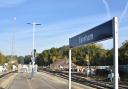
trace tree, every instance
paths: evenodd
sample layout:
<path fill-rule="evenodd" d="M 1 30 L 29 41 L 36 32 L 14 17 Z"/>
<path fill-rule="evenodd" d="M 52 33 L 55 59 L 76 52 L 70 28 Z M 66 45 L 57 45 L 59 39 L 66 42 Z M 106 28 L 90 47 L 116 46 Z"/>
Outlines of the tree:
<path fill-rule="evenodd" d="M 97 66 L 100 65 L 98 66 L 107 65 L 113 65 L 113 49 L 107 50 L 102 47 L 102 44 L 89 44 L 87 45 L 75 48 L 72 49 L 72 62 L 76 64 L 77 65 L 87 65 L 87 59 L 89 63 L 91 65 Z M 69 46 L 63 46 L 59 48 L 53 48 L 46 50 L 45 49 L 42 53 L 38 54 L 37 59 L 37 64 L 46 66 L 49 65 L 54 62 L 62 59 L 68 59 L 69 57 L 68 58 L 69 50 Z M 119 49 L 119 63 L 122 64 L 128 64 L 128 41 L 125 41 Z"/>
<path fill-rule="evenodd" d="M 26 55 L 24 59 L 24 64 L 29 64 L 31 61 L 31 55 Z"/>
<path fill-rule="evenodd" d="M 0 54 L 0 64 L 3 64 L 9 61 L 7 59 L 6 56 L 1 53 Z"/>
<path fill-rule="evenodd" d="M 128 40 L 127 40 L 123 42 L 121 47 L 119 49 L 119 62 L 121 65 L 124 64 L 128 64 Z"/>
<path fill-rule="evenodd" d="M 19 64 L 24 64 L 24 59 L 26 58 L 22 56 L 20 56 L 18 57 L 17 58 Z"/>
<path fill-rule="evenodd" d="M 35 61 L 37 65 L 38 63 L 38 66 L 47 66 L 47 63 L 44 59 L 43 55 L 41 54 L 37 54 L 37 57 Z"/>

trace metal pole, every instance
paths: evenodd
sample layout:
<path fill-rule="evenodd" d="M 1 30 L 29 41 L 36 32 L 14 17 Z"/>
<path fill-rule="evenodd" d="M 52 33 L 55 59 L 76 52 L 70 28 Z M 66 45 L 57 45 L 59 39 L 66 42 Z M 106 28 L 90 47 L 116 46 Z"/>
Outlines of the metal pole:
<path fill-rule="evenodd" d="M 33 22 L 32 24 L 33 28 L 33 44 L 32 57 L 32 72 L 31 79 L 33 77 L 34 73 L 34 68 L 35 58 L 34 54 L 35 44 L 35 25 L 37 25 Z"/>
<path fill-rule="evenodd" d="M 32 57 L 33 55 L 32 59 L 33 57 L 32 61 L 33 63 L 32 64 L 34 69 L 35 58 L 34 54 L 35 44 L 35 25 L 37 24 L 33 23 L 32 22 L 33 28 L 33 49 L 32 53 L 33 51 L 32 55 L 33 53 Z"/>
<path fill-rule="evenodd" d="M 35 46 L 34 42 L 35 44 L 35 23 L 32 23 L 33 27 L 33 51 L 35 47 Z M 34 56 L 33 55 L 33 57 L 34 57 Z"/>
<path fill-rule="evenodd" d="M 71 57 L 71 49 L 69 49 L 69 89 L 71 89 L 71 62 L 72 64 Z"/>
<path fill-rule="evenodd" d="M 32 68 L 31 79 L 34 73 L 34 70 L 35 58 L 34 52 L 35 48 L 35 33 L 36 25 L 41 25 L 41 24 L 33 22 L 34 23 L 25 23 L 28 24 L 32 25 L 33 31 L 32 37 L 33 36 L 32 42 L 33 40 L 32 45 L 33 46 L 32 53 L 32 59 L 31 57 L 32 63 Z"/>
<path fill-rule="evenodd" d="M 118 89 L 118 76 L 119 78 L 118 71 L 118 19 L 119 18 L 115 17 L 113 19 L 113 44 L 114 48 L 113 46 L 113 51 L 114 65 L 114 82 L 113 80 L 114 85 L 114 89 Z"/>

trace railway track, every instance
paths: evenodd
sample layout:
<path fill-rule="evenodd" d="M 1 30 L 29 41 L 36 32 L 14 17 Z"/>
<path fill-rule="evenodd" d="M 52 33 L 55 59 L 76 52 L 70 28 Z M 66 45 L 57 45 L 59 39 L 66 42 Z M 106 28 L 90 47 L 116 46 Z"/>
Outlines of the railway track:
<path fill-rule="evenodd" d="M 8 73 L 4 73 L 0 75 L 0 79 L 1 78 L 11 73 L 12 72 L 6 72 Z"/>
<path fill-rule="evenodd" d="M 2 74 L 0 74 L 0 78 L 1 78 L 7 75 L 12 73 L 16 73 L 18 71 L 9 71 L 11 72 L 6 72 Z"/>
<path fill-rule="evenodd" d="M 83 76 L 76 74 L 72 74 L 72 81 L 85 85 L 90 86 L 94 88 L 101 89 L 113 89 L 113 86 L 112 82 L 106 82 L 102 81 L 90 80 L 86 78 Z M 68 73 L 61 72 L 51 71 L 42 71 L 52 75 L 63 78 L 68 80 Z M 120 89 L 128 89 L 128 88 L 127 84 L 126 86 L 124 82 L 124 84 L 121 82 L 120 81 L 119 88 Z"/>

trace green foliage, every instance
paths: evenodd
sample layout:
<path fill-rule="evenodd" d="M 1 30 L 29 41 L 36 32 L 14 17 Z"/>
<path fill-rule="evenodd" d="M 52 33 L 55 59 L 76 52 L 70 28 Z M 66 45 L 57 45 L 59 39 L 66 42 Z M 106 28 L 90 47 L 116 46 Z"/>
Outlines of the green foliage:
<path fill-rule="evenodd" d="M 17 59 L 19 64 L 24 64 L 24 59 L 26 59 L 22 56 L 21 56 L 17 57 Z"/>
<path fill-rule="evenodd" d="M 90 44 L 88 45 L 75 48 L 72 49 L 72 62 L 78 65 L 95 65 L 99 66 L 106 65 L 113 65 L 113 49 L 109 50 L 104 49 L 101 44 Z M 38 54 L 36 61 L 36 63 L 40 65 L 45 66 L 49 65 L 54 62 L 61 59 L 68 59 L 69 47 L 70 46 L 62 46 L 64 47 L 57 48 L 53 48 L 46 50 L 45 49 L 42 53 Z M 122 64 L 128 64 L 128 41 L 125 41 L 121 47 L 119 49 L 119 63 Z"/>
<path fill-rule="evenodd" d="M 0 54 L 0 64 L 3 64 L 7 62 L 8 61 L 6 57 L 6 56 L 1 53 Z"/>
<path fill-rule="evenodd" d="M 128 41 L 127 40 L 123 42 L 121 47 L 119 49 L 119 62 L 121 65 L 124 64 L 128 64 Z"/>
<path fill-rule="evenodd" d="M 72 62 L 78 65 L 83 65 L 81 66 L 88 65 L 100 65 L 98 66 L 107 65 L 113 65 L 113 49 L 109 50 L 104 49 L 101 44 L 90 44 L 88 45 L 75 48 L 72 49 Z M 62 46 L 64 47 L 57 48 L 53 48 L 45 50 L 41 53 L 38 53 L 36 59 L 36 63 L 40 66 L 47 66 L 56 61 L 63 59 L 68 59 L 69 57 L 68 58 L 69 50 L 69 46 Z M 120 65 L 127 64 L 128 64 L 128 41 L 125 41 L 119 49 L 119 63 Z M 21 56 L 17 57 L 17 56 L 12 57 L 16 60 L 18 60 L 18 63 L 22 63 L 29 64 L 31 61 L 31 55 L 26 55 L 25 57 Z M 0 54 L 0 64 L 3 64 L 9 61 L 10 61 L 11 57 L 12 56 L 6 56 L 1 53 Z"/>
<path fill-rule="evenodd" d="M 24 58 L 24 64 L 29 64 L 31 61 L 31 55 L 26 55 Z"/>
<path fill-rule="evenodd" d="M 89 61 L 90 66 L 91 65 L 109 65 L 106 63 L 113 64 L 106 61 L 108 60 L 112 60 L 111 57 L 113 55 L 107 53 L 110 51 L 108 50 L 103 49 L 102 45 L 100 44 L 89 44 L 89 45 L 78 47 L 80 48 L 73 48 L 72 51 L 72 62 L 78 65 L 87 65 Z M 57 48 L 53 48 L 46 50 L 45 49 L 42 53 L 38 54 L 36 61 L 37 64 L 39 65 L 46 66 L 51 64 L 52 63 L 61 59 L 68 59 L 69 50 L 69 46 L 62 46 L 64 47 Z M 110 58 L 108 58 L 108 54 L 110 57 Z"/>

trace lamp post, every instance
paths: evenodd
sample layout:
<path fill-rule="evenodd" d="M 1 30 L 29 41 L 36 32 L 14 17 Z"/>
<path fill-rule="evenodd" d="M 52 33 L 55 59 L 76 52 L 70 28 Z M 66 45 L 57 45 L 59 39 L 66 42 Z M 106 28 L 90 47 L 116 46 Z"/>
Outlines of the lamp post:
<path fill-rule="evenodd" d="M 32 44 L 33 48 L 32 55 L 32 60 L 31 58 L 32 62 L 32 68 L 31 79 L 33 77 L 34 71 L 35 58 L 35 32 L 36 26 L 41 25 L 41 24 L 33 22 L 32 23 L 28 23 L 26 24 L 32 25 L 33 29 L 33 35 L 32 33 L 33 37 L 33 43 Z"/>

